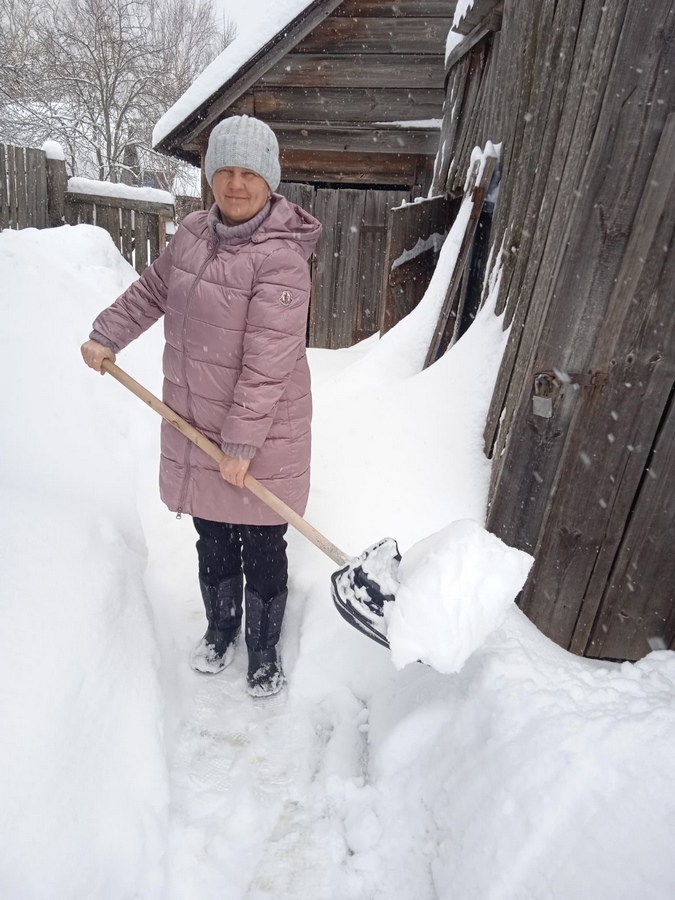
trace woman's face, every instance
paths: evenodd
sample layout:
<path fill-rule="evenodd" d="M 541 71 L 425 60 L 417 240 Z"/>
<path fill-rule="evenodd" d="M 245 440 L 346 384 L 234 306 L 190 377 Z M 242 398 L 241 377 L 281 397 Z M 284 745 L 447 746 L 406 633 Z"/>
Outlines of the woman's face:
<path fill-rule="evenodd" d="M 248 169 L 234 166 L 218 169 L 215 173 L 212 180 L 212 190 L 224 223 L 228 225 L 234 225 L 246 222 L 253 218 L 263 207 L 271 195 L 270 189 L 266 181 L 258 174 Z"/>

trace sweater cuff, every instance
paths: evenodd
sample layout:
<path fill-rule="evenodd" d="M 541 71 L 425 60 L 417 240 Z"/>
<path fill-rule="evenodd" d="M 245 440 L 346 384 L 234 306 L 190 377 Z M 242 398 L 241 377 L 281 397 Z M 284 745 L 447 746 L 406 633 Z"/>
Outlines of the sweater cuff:
<path fill-rule="evenodd" d="M 120 348 L 104 335 L 98 331 L 94 330 L 90 333 L 89 338 L 109 348 L 116 354 L 120 352 Z"/>
<path fill-rule="evenodd" d="M 229 456 L 242 459 L 253 459 L 257 451 L 256 447 L 251 445 L 230 443 L 222 443 L 221 446 L 222 451 Z"/>

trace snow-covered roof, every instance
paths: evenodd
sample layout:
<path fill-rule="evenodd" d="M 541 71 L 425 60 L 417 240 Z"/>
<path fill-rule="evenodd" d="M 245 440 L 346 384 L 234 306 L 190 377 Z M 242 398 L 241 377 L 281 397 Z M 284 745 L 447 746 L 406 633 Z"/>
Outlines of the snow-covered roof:
<path fill-rule="evenodd" d="M 257 22 L 251 24 L 214 60 L 209 64 L 188 89 L 158 121 L 153 132 L 152 143 L 155 147 L 233 77 L 250 60 L 271 41 L 283 33 L 295 18 L 313 4 L 314 0 L 275 0 L 275 3 L 266 5 L 264 13 Z"/>
<path fill-rule="evenodd" d="M 459 25 L 464 17 L 465 17 L 474 5 L 474 0 L 458 0 L 454 14 L 453 21 L 453 28 Z"/>

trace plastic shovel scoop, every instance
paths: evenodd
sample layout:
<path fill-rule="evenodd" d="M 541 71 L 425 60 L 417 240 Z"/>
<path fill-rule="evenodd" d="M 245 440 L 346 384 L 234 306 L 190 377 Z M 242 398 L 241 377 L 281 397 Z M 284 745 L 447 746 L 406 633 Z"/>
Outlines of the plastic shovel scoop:
<path fill-rule="evenodd" d="M 247 474 L 244 480 L 245 487 L 321 550 L 341 568 L 332 577 L 332 592 L 335 605 L 346 621 L 366 635 L 384 646 L 389 646 L 386 636 L 386 624 L 383 611 L 386 603 L 394 600 L 398 584 L 397 571 L 401 557 L 395 539 L 386 538 L 369 548 L 358 558 L 351 558 L 325 537 L 251 475 Z M 146 403 L 189 440 L 219 464 L 225 455 L 221 449 L 115 364 L 105 359 L 101 368 Z"/>

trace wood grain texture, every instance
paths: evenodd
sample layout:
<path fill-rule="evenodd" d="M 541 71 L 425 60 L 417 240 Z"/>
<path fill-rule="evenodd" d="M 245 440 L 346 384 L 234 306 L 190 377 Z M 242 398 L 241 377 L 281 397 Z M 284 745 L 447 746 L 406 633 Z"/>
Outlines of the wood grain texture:
<path fill-rule="evenodd" d="M 363 17 L 361 16 L 404 18 L 410 17 L 435 18 L 446 18 L 453 14 L 456 5 L 455 0 L 388 0 L 348 0 L 344 0 L 334 12 L 332 16 L 345 17 Z"/>
<path fill-rule="evenodd" d="M 412 154 L 434 157 L 438 145 L 439 129 L 407 129 L 394 127 L 386 128 L 360 125 L 356 123 L 349 125 L 324 126 L 319 124 L 279 122 L 273 126 L 283 154 L 289 150 L 344 152 L 370 154 L 367 164 L 373 175 L 377 172 L 378 156 L 393 154 Z"/>
<path fill-rule="evenodd" d="M 452 18 L 431 18 L 427 19 L 409 18 L 351 18 L 329 17 L 316 26 L 295 48 L 296 52 L 317 54 L 324 53 L 357 54 L 365 51 L 375 53 L 395 53 L 444 56 L 447 34 L 452 25 Z"/>
<path fill-rule="evenodd" d="M 260 79 L 257 86 L 316 88 L 326 87 L 341 88 L 425 88 L 437 90 L 444 90 L 443 55 L 421 57 L 416 54 L 392 53 L 369 53 L 365 51 L 352 54 L 332 54 L 290 53 Z"/>
<path fill-rule="evenodd" d="M 352 89 L 348 91 L 333 88 L 259 89 L 255 91 L 255 115 L 262 118 L 273 126 L 276 121 L 330 124 L 341 123 L 378 123 L 433 119 L 441 118 L 444 98 L 443 91 L 416 89 L 402 91 L 395 89 Z"/>

